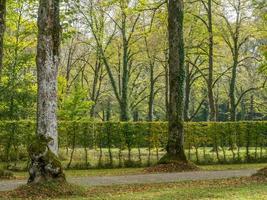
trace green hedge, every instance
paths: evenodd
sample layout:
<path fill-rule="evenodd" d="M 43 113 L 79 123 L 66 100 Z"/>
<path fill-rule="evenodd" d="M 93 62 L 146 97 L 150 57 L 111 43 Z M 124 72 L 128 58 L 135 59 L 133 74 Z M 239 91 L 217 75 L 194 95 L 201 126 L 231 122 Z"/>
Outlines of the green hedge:
<path fill-rule="evenodd" d="M 140 165 L 145 162 L 149 165 L 157 160 L 164 154 L 163 150 L 167 142 L 167 134 L 168 124 L 165 122 L 156 122 L 150 123 L 146 122 L 130 123 L 111 122 L 101 123 L 93 123 L 89 121 L 61 121 L 59 124 L 59 142 L 60 148 L 66 150 L 65 160 L 68 167 L 73 166 L 73 160 L 77 163 L 85 163 L 85 166 L 89 166 L 93 161 L 100 166 L 105 166 Z M 185 148 L 189 159 L 197 163 L 212 163 L 216 162 L 220 163 L 235 162 L 263 162 L 267 160 L 267 153 L 266 149 L 267 143 L 267 122 L 263 121 L 262 122 L 208 123 L 185 123 Z M 34 134 L 35 130 L 35 123 L 32 121 L 15 121 L 11 122 L 3 121 L 0 124 L 0 160 L 5 162 L 18 161 L 27 159 L 27 155 L 25 155 L 25 150 Z M 85 155 L 79 159 L 74 159 L 76 153 L 82 150 Z M 87 153 L 92 150 L 96 151 L 98 155 L 93 158 Z"/>

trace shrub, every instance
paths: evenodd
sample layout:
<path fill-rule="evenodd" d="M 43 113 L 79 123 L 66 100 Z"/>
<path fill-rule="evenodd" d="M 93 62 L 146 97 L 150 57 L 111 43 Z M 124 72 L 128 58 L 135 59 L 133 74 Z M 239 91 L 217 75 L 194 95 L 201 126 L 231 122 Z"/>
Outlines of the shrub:
<path fill-rule="evenodd" d="M 146 163 L 150 164 L 155 157 L 158 161 L 160 155 L 164 154 L 163 150 L 167 144 L 168 132 L 168 124 L 165 122 L 128 122 L 92 122 L 85 120 L 83 121 L 60 121 L 58 130 L 59 132 L 59 145 L 61 150 L 65 149 L 69 151 L 68 155 L 59 154 L 63 160 L 68 160 L 70 166 L 76 149 L 83 149 L 85 156 L 79 161 L 86 166 L 96 163 L 101 167 L 119 165 L 134 166 Z M 195 122 L 185 123 L 185 146 L 189 160 L 199 163 L 212 163 L 217 162 L 221 163 L 238 162 L 259 162 L 266 160 L 267 154 L 266 150 L 267 138 L 267 122 L 263 121 L 255 122 Z M 0 124 L 0 158 L 2 161 L 9 162 L 16 160 L 26 160 L 25 150 L 33 138 L 35 131 L 35 122 L 31 121 L 2 121 Z M 88 151 L 93 149 L 97 150 L 98 154 L 98 158 L 92 158 Z M 143 148 L 147 149 L 144 157 Z"/>

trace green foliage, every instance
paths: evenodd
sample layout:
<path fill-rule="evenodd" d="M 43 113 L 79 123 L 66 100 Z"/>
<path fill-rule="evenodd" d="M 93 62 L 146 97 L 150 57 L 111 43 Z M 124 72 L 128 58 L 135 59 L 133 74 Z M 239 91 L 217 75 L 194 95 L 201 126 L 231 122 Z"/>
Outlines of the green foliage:
<path fill-rule="evenodd" d="M 93 104 L 93 102 L 88 100 L 86 90 L 85 90 L 79 86 L 74 88 L 70 95 L 64 98 L 60 106 L 59 114 L 59 118 L 63 120 L 75 120 L 86 119 L 86 117 L 87 117 L 91 107 Z"/>
<path fill-rule="evenodd" d="M 36 31 L 36 28 L 34 20 L 31 16 L 25 16 L 26 12 L 28 14 L 32 12 L 32 6 L 28 0 L 26 1 L 19 0 L 17 1 L 11 1 L 7 3 L 6 30 L 4 46 L 4 62 L 2 78 L 0 85 L 0 118 L 10 120 L 26 119 L 35 114 L 35 109 L 36 93 L 37 88 L 35 79 L 35 72 L 31 69 L 35 64 Z"/>

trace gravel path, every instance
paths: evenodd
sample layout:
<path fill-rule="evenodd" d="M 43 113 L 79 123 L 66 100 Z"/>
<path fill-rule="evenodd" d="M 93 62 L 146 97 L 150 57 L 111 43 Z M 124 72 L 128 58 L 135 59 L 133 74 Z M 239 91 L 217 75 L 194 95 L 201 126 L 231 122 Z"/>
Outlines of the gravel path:
<path fill-rule="evenodd" d="M 130 184 L 154 183 L 174 182 L 190 180 L 201 180 L 220 179 L 238 177 L 243 177 L 250 176 L 256 172 L 256 170 L 251 169 L 249 170 L 238 170 L 216 171 L 203 171 L 191 172 L 173 173 L 151 174 L 136 175 L 116 176 L 92 177 L 74 177 L 68 178 L 68 182 L 76 184 L 86 186 L 100 186 L 107 185 Z M 25 184 L 27 180 L 9 180 L 5 181 L 0 181 L 0 191 L 5 191 L 14 189 L 21 185 Z"/>

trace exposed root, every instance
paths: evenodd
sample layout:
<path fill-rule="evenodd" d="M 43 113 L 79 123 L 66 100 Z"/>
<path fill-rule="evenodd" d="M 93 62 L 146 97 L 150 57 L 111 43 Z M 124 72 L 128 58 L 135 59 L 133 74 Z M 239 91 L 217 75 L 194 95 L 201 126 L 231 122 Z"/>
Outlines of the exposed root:
<path fill-rule="evenodd" d="M 58 157 L 49 149 L 48 144 L 52 139 L 52 138 L 44 136 L 45 135 L 40 135 L 35 138 L 31 144 L 28 149 L 29 155 L 31 159 L 31 163 L 29 168 L 29 172 L 30 176 L 28 182 L 29 183 L 38 183 L 45 182 L 47 181 L 56 179 L 61 181 L 65 181 L 65 177 L 61 163 Z"/>

